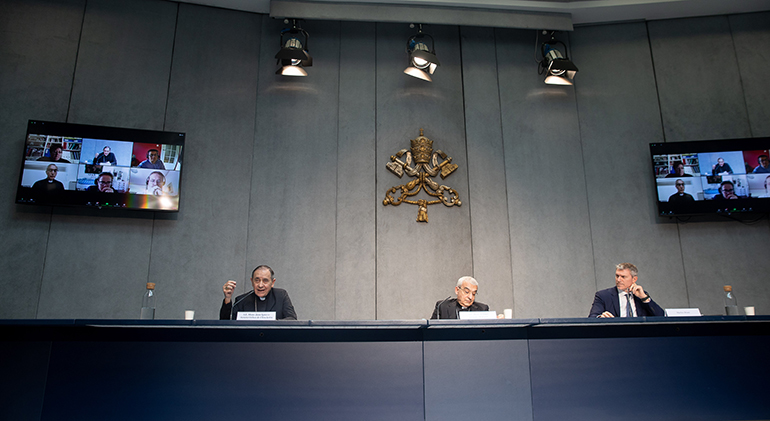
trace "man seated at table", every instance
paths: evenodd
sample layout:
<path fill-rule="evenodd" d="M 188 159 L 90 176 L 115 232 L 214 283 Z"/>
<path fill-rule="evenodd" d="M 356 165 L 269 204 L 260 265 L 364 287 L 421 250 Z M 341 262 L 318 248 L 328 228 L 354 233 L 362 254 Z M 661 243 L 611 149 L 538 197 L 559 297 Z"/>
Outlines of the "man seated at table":
<path fill-rule="evenodd" d="M 615 277 L 616 286 L 596 292 L 595 297 L 589 316 L 602 318 L 625 317 L 664 316 L 664 310 L 650 298 L 650 296 L 640 285 L 636 284 L 638 277 L 638 270 L 636 266 L 630 263 L 621 263 L 616 266 Z"/>
<path fill-rule="evenodd" d="M 473 277 L 465 276 L 458 279 L 455 289 L 457 298 L 443 300 L 436 303 L 431 319 L 459 319 L 459 311 L 489 311 L 488 305 L 479 302 L 475 302 L 475 297 L 478 291 L 478 283 Z"/>
<path fill-rule="evenodd" d="M 276 312 L 276 320 L 296 320 L 297 316 L 287 292 L 283 289 L 273 288 L 275 281 L 274 271 L 266 265 L 261 265 L 252 270 L 251 281 L 253 290 L 236 297 L 233 304 L 232 296 L 237 282 L 230 280 L 223 285 L 224 300 L 220 310 L 220 320 L 237 319 L 238 311 L 247 312 Z"/>
<path fill-rule="evenodd" d="M 96 155 L 93 161 L 93 165 L 104 164 L 108 164 L 117 166 L 117 160 L 114 153 L 111 152 L 111 148 L 109 146 L 105 146 L 102 153 Z"/>

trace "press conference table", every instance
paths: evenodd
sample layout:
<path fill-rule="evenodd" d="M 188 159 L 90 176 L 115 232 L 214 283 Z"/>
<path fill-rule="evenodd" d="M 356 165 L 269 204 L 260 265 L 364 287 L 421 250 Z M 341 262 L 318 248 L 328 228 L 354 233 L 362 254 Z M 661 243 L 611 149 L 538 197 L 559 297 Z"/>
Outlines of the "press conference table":
<path fill-rule="evenodd" d="M 274 420 L 745 420 L 770 419 L 770 370 L 766 361 L 770 351 L 770 316 L 708 316 L 694 318 L 470 320 L 342 321 L 271 321 L 263 322 L 152 320 L 0 320 L 0 419 L 29 420 L 265 419 Z"/>

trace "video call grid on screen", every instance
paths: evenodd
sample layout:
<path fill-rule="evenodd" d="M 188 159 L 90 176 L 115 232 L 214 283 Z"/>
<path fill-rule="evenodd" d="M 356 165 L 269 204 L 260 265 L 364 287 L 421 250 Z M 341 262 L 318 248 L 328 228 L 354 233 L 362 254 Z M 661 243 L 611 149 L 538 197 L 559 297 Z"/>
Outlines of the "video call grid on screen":
<path fill-rule="evenodd" d="M 30 203 L 123 208 L 142 210 L 178 211 L 181 186 L 181 170 L 184 133 L 154 131 L 48 122 L 30 121 L 24 150 L 24 157 L 16 203 Z"/>
<path fill-rule="evenodd" d="M 755 139 L 738 139 L 715 141 L 701 141 L 651 144 L 651 154 L 656 186 L 657 200 L 661 213 L 702 213 L 728 211 L 765 211 L 770 208 L 768 204 L 770 196 L 770 138 L 757 138 Z M 705 206 L 703 202 L 714 202 Z M 730 199 L 736 202 L 722 202 Z"/>

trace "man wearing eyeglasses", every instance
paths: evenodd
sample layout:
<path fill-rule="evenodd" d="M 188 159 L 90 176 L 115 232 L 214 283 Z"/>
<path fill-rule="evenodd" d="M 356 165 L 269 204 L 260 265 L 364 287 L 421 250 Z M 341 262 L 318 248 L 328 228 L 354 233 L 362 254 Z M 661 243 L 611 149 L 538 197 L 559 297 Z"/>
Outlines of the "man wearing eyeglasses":
<path fill-rule="evenodd" d="M 223 286 L 224 299 L 220 311 L 220 320 L 237 319 L 237 312 L 276 312 L 276 320 L 297 320 L 295 311 L 287 292 L 283 289 L 273 288 L 275 281 L 274 271 L 266 265 L 260 265 L 252 271 L 251 280 L 253 290 L 236 297 L 233 302 L 232 296 L 236 286 L 236 282 L 231 280 L 226 282 Z"/>
<path fill-rule="evenodd" d="M 115 192 L 113 185 L 114 177 L 112 173 L 108 172 L 101 172 L 94 182 L 95 184 L 94 186 L 90 186 L 85 190 L 92 192 L 111 193 Z"/>
<path fill-rule="evenodd" d="M 740 199 L 735 193 L 735 187 L 732 181 L 723 181 L 720 185 L 719 190 L 718 188 L 719 193 L 713 197 L 713 200 L 736 199 Z"/>
<path fill-rule="evenodd" d="M 475 302 L 475 298 L 478 291 L 478 283 L 473 277 L 467 276 L 459 278 L 455 288 L 457 299 L 452 299 L 448 298 L 442 301 L 438 301 L 435 306 L 431 319 L 459 319 L 459 312 L 464 311 L 489 311 L 489 306 L 483 303 Z"/>
<path fill-rule="evenodd" d="M 63 184 L 55 179 L 58 174 L 58 167 L 54 164 L 49 164 L 46 170 L 46 178 L 38 181 L 33 184 L 32 188 L 35 192 L 42 193 L 60 193 L 65 190 Z"/>
<path fill-rule="evenodd" d="M 677 192 L 669 197 L 668 202 L 672 203 L 683 202 L 690 202 L 694 201 L 693 196 L 685 192 L 685 184 L 682 179 L 676 179 L 675 184 Z"/>

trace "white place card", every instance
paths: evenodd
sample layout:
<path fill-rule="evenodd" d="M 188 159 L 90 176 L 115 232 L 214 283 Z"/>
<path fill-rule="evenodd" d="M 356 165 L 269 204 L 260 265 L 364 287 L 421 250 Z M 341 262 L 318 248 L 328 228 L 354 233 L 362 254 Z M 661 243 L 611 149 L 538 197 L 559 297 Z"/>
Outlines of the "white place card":
<path fill-rule="evenodd" d="M 276 311 L 266 312 L 247 312 L 239 311 L 237 314 L 237 320 L 276 320 Z"/>
<path fill-rule="evenodd" d="M 666 308 L 665 311 L 665 317 L 683 317 L 702 316 L 698 308 Z"/>
<path fill-rule="evenodd" d="M 496 319 L 497 315 L 495 311 L 460 311 L 459 316 L 461 320 L 469 320 L 490 319 Z"/>

